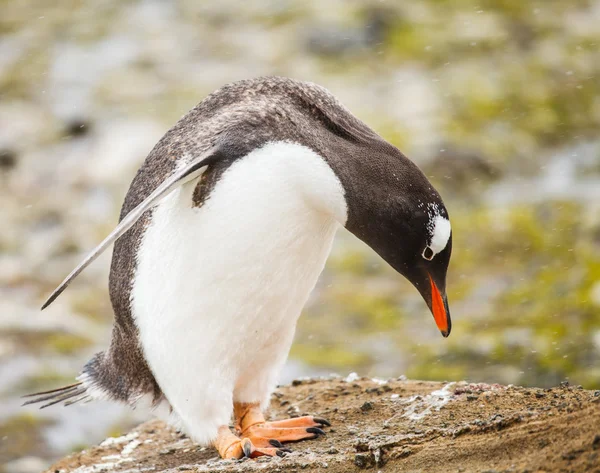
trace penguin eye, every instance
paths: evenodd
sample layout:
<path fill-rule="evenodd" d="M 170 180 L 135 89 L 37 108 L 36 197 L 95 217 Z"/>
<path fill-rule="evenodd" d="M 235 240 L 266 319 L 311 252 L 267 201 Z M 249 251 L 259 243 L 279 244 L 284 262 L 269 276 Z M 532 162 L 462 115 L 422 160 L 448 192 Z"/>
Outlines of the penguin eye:
<path fill-rule="evenodd" d="M 428 246 L 424 249 L 424 250 L 422 254 L 423 258 L 429 261 L 430 261 L 433 259 L 434 255 L 434 253 L 432 249 Z"/>

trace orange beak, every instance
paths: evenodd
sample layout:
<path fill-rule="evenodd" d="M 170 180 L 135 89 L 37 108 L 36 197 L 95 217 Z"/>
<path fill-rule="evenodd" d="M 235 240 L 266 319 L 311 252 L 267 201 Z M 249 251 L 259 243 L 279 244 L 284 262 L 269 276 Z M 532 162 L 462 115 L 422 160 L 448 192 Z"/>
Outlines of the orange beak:
<path fill-rule="evenodd" d="M 431 308 L 436 325 L 444 337 L 449 337 L 451 326 L 449 313 L 447 303 L 430 275 L 429 276 L 431 287 Z"/>

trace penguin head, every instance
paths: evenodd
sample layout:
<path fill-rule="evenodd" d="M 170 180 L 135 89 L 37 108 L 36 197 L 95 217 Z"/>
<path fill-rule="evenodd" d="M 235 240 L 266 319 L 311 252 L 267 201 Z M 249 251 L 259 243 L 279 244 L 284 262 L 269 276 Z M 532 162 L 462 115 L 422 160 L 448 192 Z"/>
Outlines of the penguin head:
<path fill-rule="evenodd" d="M 432 313 L 438 328 L 445 338 L 451 332 L 451 320 L 446 293 L 446 277 L 452 250 L 452 232 L 447 210 L 439 194 L 418 167 L 399 152 L 393 152 L 361 168 L 361 186 L 354 186 L 349 194 L 347 188 L 348 214 L 347 228 L 372 248 L 389 264 L 412 283 L 423 297 Z"/>

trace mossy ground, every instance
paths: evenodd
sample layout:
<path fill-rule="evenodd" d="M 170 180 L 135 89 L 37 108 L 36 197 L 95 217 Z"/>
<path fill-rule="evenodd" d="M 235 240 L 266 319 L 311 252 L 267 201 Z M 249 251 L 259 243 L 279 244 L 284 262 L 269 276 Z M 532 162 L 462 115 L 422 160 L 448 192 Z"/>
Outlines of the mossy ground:
<path fill-rule="evenodd" d="M 564 379 L 593 388 L 600 386 L 600 373 L 597 368 L 600 309 L 593 293 L 600 278 L 600 260 L 597 243 L 591 237 L 595 230 L 586 227 L 582 220 L 585 210 L 582 205 L 569 202 L 545 202 L 538 205 L 518 205 L 500 209 L 478 207 L 460 210 L 453 219 L 454 251 L 449 278 L 448 294 L 454 317 L 454 331 L 448 340 L 432 338 L 435 327 L 424 303 L 420 303 L 414 289 L 363 246 L 334 254 L 330 262 L 317 300 L 307 308 L 299 324 L 299 334 L 292 354 L 325 368 L 341 371 L 351 365 L 371 374 L 404 372 L 410 377 L 429 379 L 467 379 L 552 387 Z"/>

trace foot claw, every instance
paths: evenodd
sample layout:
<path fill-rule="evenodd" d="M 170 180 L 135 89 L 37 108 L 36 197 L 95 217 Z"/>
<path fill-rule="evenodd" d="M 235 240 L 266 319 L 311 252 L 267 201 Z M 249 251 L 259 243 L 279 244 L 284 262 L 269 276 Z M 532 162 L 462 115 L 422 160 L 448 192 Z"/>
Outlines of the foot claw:
<path fill-rule="evenodd" d="M 270 438 L 269 443 L 271 446 L 279 448 L 284 446 L 283 445 L 279 440 L 275 439 L 271 439 Z"/>
<path fill-rule="evenodd" d="M 253 452 L 253 446 L 250 440 L 248 439 L 243 439 L 242 442 L 242 448 L 244 456 L 245 457 L 250 458 Z"/>
<path fill-rule="evenodd" d="M 327 420 L 323 418 L 317 417 L 313 417 L 313 421 L 316 423 L 320 424 L 323 426 L 331 427 L 331 423 Z"/>
<path fill-rule="evenodd" d="M 284 457 L 286 455 L 286 451 L 280 449 L 276 451 L 276 455 L 279 457 Z"/>
<path fill-rule="evenodd" d="M 316 434 L 317 436 L 327 434 L 322 429 L 315 427 L 310 427 L 306 429 L 306 432 Z"/>

